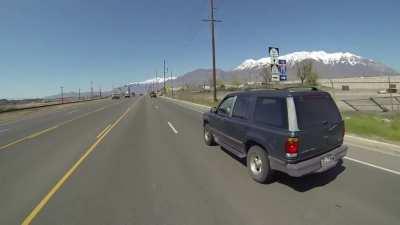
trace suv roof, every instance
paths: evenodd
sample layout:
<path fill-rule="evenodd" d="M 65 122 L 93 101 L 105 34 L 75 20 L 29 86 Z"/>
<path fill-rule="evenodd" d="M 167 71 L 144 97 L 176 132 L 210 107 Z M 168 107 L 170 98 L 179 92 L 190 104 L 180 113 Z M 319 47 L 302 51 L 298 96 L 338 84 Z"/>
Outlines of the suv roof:
<path fill-rule="evenodd" d="M 262 89 L 245 91 L 241 91 L 229 93 L 227 96 L 235 96 L 239 95 L 243 96 L 248 95 L 254 96 L 255 95 L 267 95 L 277 97 L 278 97 L 299 96 L 314 93 L 327 93 L 326 91 L 322 91 L 314 87 L 308 87 L 302 88 L 304 87 L 287 87 L 289 88 L 277 89 Z"/>

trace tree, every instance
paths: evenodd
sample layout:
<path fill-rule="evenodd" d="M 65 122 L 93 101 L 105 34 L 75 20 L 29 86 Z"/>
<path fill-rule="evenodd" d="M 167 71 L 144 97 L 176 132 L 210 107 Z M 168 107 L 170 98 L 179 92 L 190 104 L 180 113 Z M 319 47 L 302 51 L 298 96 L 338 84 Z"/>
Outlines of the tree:
<path fill-rule="evenodd" d="M 300 80 L 303 86 L 305 81 L 308 85 L 317 85 L 318 75 L 314 70 L 313 72 L 313 64 L 312 60 L 303 60 L 299 62 L 298 61 L 295 65 L 297 78 L 298 77 Z"/>
<path fill-rule="evenodd" d="M 261 70 L 259 74 L 259 75 L 262 79 L 263 85 L 264 83 L 267 87 L 270 84 L 272 77 L 271 69 L 269 64 L 266 64 Z"/>
<path fill-rule="evenodd" d="M 311 86 L 315 86 L 319 83 L 317 82 L 318 80 L 318 74 L 316 72 L 312 71 L 307 77 L 306 79 L 306 83 Z"/>
<path fill-rule="evenodd" d="M 301 85 L 303 85 L 306 78 L 306 75 L 305 70 L 306 64 L 303 59 L 303 61 L 296 62 L 295 66 L 296 72 L 296 76 L 297 74 L 298 79 L 300 79 L 301 83 Z"/>

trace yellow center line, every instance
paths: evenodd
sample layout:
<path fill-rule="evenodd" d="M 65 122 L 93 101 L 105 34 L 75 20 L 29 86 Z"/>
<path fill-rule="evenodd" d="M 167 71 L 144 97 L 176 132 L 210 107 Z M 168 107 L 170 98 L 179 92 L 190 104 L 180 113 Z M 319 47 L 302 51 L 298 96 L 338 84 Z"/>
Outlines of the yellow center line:
<path fill-rule="evenodd" d="M 106 128 L 101 131 L 97 136 L 97 138 L 100 138 L 111 126 L 111 124 L 109 124 Z"/>
<path fill-rule="evenodd" d="M 63 185 L 67 180 L 76 170 L 80 165 L 90 154 L 101 142 L 112 129 L 126 116 L 131 109 L 131 107 L 129 107 L 110 127 L 109 129 L 105 129 L 105 131 L 96 141 L 90 148 L 86 150 L 86 151 L 82 156 L 67 172 L 46 195 L 32 211 L 23 221 L 20 225 L 30 225 L 33 220 L 48 202 L 52 197 Z"/>
<path fill-rule="evenodd" d="M 41 135 L 49 132 L 55 130 L 55 129 L 74 121 L 82 118 L 97 112 L 105 110 L 105 109 L 114 105 L 116 104 L 113 104 L 107 107 L 102 107 L 93 111 L 83 114 L 77 117 L 63 122 L 52 127 L 48 128 L 45 129 L 29 135 L 20 139 L 13 141 L 5 145 L 1 146 L 0 145 L 0 150 L 3 150 L 7 148 L 22 142 L 27 140 L 30 139 L 35 138 Z"/>

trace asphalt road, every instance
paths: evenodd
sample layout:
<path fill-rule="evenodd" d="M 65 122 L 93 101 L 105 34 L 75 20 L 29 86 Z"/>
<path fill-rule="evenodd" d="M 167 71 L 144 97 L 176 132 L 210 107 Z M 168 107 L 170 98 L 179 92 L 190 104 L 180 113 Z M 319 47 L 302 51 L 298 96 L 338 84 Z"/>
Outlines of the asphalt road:
<path fill-rule="evenodd" d="M 206 147 L 202 138 L 201 114 L 195 109 L 158 98 L 139 97 L 114 101 L 106 100 L 76 106 L 24 119 L 17 123 L 5 125 L 7 130 L 0 134 L 0 224 L 75 225 L 137 225 L 251 224 L 400 224 L 400 175 L 395 173 L 398 169 L 400 158 L 396 149 L 385 151 L 375 144 L 354 141 L 349 141 L 351 158 L 359 161 L 347 160 L 340 166 L 326 173 L 299 178 L 293 178 L 279 173 L 275 183 L 264 185 L 256 183 L 248 176 L 244 163 L 217 147 Z"/>

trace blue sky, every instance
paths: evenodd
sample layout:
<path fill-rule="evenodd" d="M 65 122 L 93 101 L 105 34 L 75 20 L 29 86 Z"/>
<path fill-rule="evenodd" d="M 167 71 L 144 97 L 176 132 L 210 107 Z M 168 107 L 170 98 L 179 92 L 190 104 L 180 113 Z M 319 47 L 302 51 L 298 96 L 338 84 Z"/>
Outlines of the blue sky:
<path fill-rule="evenodd" d="M 153 77 L 156 70 L 161 71 L 163 58 L 167 59 L 168 65 L 174 73 L 181 74 L 197 68 L 210 68 L 210 39 L 209 26 L 200 20 L 208 18 L 208 0 L 41 0 L 0 0 L 0 98 L 20 98 L 45 96 L 57 93 L 60 86 L 64 86 L 66 91 L 89 90 L 91 80 L 97 88 L 109 89 L 114 85 L 143 80 Z M 258 58 L 266 56 L 266 47 L 270 45 L 279 46 L 283 54 L 301 50 L 347 51 L 385 63 L 400 71 L 400 12 L 400 1 L 394 0 L 367 1 L 363 0 L 308 1 L 290 0 L 281 1 L 253 0 L 216 0 L 216 16 L 224 22 L 217 25 L 217 65 L 223 69 L 231 69 L 247 58 Z"/>

